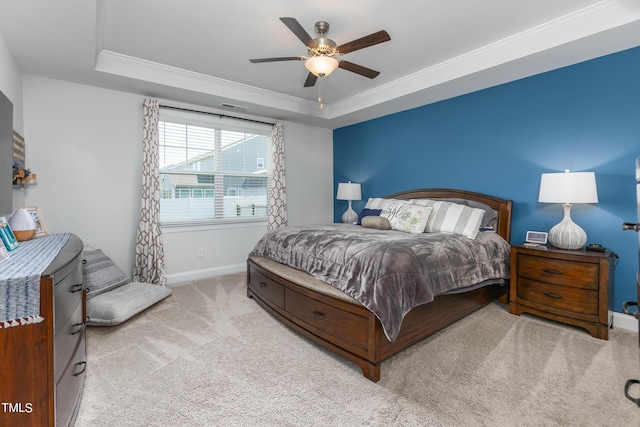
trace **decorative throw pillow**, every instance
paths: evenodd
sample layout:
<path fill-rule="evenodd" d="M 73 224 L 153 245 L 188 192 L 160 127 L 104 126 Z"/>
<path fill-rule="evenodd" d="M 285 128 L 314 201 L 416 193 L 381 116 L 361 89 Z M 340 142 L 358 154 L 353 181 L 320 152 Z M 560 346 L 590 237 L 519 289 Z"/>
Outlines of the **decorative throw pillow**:
<path fill-rule="evenodd" d="M 391 229 L 391 225 L 388 219 L 380 216 L 367 216 L 362 219 L 361 225 L 366 228 L 371 228 L 383 230 L 387 230 Z"/>
<path fill-rule="evenodd" d="M 497 222 L 498 216 L 496 211 L 489 206 L 483 203 L 471 200 L 456 198 L 437 198 L 433 199 L 412 199 L 408 202 L 412 204 L 417 204 L 425 206 L 433 205 L 427 202 L 442 201 L 449 202 L 484 210 L 485 212 L 482 218 L 480 229 L 487 230 L 493 230 Z"/>
<path fill-rule="evenodd" d="M 84 284 L 87 289 L 87 300 L 88 300 L 100 294 L 111 290 L 117 288 L 130 282 L 129 277 L 108 257 L 99 249 L 83 252 L 83 274 Z"/>
<path fill-rule="evenodd" d="M 412 233 L 421 233 L 425 232 L 425 228 L 433 209 L 432 207 L 427 207 L 407 204 L 402 207 L 398 213 L 397 217 L 392 224 L 392 228 L 396 230 Z"/>
<path fill-rule="evenodd" d="M 480 227 L 485 211 L 481 209 L 470 208 L 470 207 L 449 202 L 437 201 L 432 202 L 433 211 L 429 219 L 425 228 L 426 232 L 444 232 L 462 235 L 471 239 L 475 239 L 479 231 Z"/>
<path fill-rule="evenodd" d="M 358 218 L 357 225 L 362 225 L 362 220 L 364 217 L 371 216 L 379 216 L 381 212 L 381 209 L 372 209 L 364 208 L 361 212 Z"/>
<path fill-rule="evenodd" d="M 392 226 L 396 219 L 401 208 L 409 203 L 407 200 L 394 199 L 376 198 L 369 198 L 365 208 L 372 209 L 381 209 L 380 216 L 387 218 L 390 222 Z"/>

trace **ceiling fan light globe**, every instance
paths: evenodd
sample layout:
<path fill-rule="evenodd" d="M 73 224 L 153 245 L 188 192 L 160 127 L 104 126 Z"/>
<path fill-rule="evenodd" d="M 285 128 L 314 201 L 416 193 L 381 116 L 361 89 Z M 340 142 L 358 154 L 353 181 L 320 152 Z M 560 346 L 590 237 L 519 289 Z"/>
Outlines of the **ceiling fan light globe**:
<path fill-rule="evenodd" d="M 324 77 L 329 75 L 337 68 L 339 64 L 337 60 L 331 57 L 325 56 L 315 56 L 310 58 L 305 61 L 305 66 L 308 71 L 317 76 Z"/>

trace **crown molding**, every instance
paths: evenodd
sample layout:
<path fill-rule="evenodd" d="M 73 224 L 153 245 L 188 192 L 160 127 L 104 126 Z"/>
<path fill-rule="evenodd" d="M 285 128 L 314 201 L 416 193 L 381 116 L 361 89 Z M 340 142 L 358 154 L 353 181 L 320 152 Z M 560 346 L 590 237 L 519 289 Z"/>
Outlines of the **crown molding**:
<path fill-rule="evenodd" d="M 272 91 L 171 66 L 103 49 L 96 56 L 95 70 L 120 76 L 206 94 L 222 98 L 234 99 L 245 103 L 265 105 L 286 111 L 327 118 L 327 110 L 320 110 L 315 102 Z"/>

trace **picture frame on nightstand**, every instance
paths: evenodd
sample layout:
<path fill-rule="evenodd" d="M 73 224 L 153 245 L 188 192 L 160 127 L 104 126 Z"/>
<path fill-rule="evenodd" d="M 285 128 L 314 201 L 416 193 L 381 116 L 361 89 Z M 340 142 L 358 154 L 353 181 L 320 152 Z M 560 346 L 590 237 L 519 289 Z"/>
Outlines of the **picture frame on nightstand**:
<path fill-rule="evenodd" d="M 533 231 L 527 231 L 525 242 L 534 244 L 547 245 L 548 233 L 545 232 Z"/>

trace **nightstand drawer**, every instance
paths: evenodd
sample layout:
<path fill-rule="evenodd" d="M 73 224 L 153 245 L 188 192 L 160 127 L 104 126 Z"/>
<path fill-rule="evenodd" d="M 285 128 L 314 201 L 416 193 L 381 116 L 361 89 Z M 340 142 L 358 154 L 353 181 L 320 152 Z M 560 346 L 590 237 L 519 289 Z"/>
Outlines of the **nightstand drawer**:
<path fill-rule="evenodd" d="M 518 299 L 534 302 L 552 308 L 594 316 L 598 314 L 598 292 L 594 290 L 576 288 L 535 281 L 530 279 L 520 278 L 518 285 Z"/>
<path fill-rule="evenodd" d="M 597 290 L 599 283 L 598 271 L 599 269 L 598 264 L 547 258 L 539 256 L 534 256 L 526 254 L 518 254 L 517 264 L 518 268 L 517 274 L 522 277 L 564 286 Z"/>

